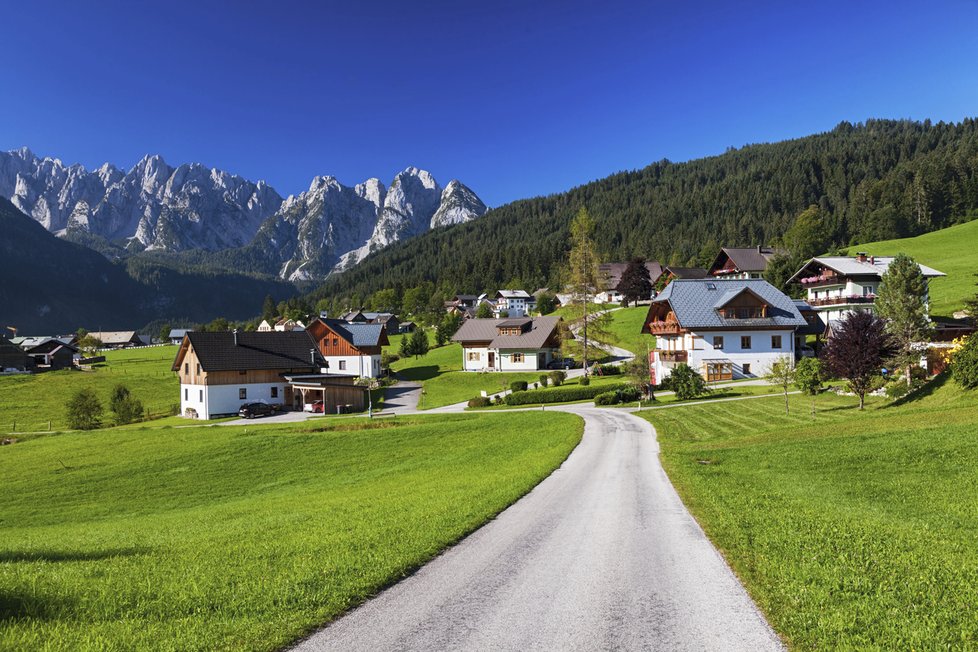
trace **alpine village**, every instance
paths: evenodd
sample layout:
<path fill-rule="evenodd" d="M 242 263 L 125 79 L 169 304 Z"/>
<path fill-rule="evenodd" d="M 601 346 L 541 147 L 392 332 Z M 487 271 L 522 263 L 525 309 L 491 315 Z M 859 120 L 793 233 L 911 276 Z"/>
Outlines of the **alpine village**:
<path fill-rule="evenodd" d="M 45 136 L 31 122 L 67 111 L 15 70 L 0 75 L 36 109 L 8 108 L 0 171 L 0 650 L 978 650 L 978 117 L 841 120 L 843 98 L 778 114 L 760 99 L 785 95 L 773 80 L 776 54 L 761 69 L 740 49 L 715 49 L 707 67 L 752 70 L 751 109 L 692 129 L 693 105 L 722 100 L 688 86 L 705 68 L 677 57 L 663 81 L 691 94 L 673 107 L 638 90 L 608 98 L 618 106 L 563 107 L 594 54 L 570 53 L 546 84 L 523 76 L 562 47 L 537 22 L 540 8 L 520 7 L 534 43 L 487 9 L 367 7 L 418 40 L 375 43 L 384 55 L 363 53 L 363 16 L 311 6 L 301 20 L 293 8 L 231 8 L 221 20 L 199 7 L 172 65 L 213 68 L 205 80 L 138 50 L 186 20 L 133 6 L 121 25 L 103 9 L 64 6 L 68 19 L 23 6 L 10 49 L 37 57 L 32 72 L 80 89 L 57 65 L 95 47 L 109 86 L 78 119 Z M 560 34 L 603 43 L 601 80 L 655 40 L 652 16 L 693 38 L 685 19 L 708 22 L 715 39 L 720 18 L 658 7 L 625 10 L 621 40 L 602 23 L 617 9 L 560 10 Z M 38 53 L 20 33 L 53 22 L 87 28 L 102 43 Z M 672 121 L 621 137 L 631 100 Z M 801 31 L 832 56 L 850 47 L 786 7 Z M 148 146 L 192 162 L 206 146 L 229 169 L 141 154 Z M 154 128 L 132 125 L 110 99 L 156 115 Z M 580 157 L 540 135 L 552 128 L 580 136 Z M 301 85 L 286 59 L 315 81 L 302 100 L 280 92 Z M 30 138 L 49 151 L 60 133 L 68 161 L 20 145 Z M 474 51 L 484 86 L 473 86 L 460 66 Z M 884 92 L 846 72 L 853 97 Z M 260 55 L 241 36 L 260 29 L 269 35 Z M 440 173 L 405 166 L 408 146 Z M 775 48 L 740 17 L 730 25 Z M 494 124 L 508 111 L 536 126 Z M 225 49 L 247 61 L 247 76 L 225 57 Z M 421 94 L 437 122 L 414 113 Z M 618 172 L 611 155 L 644 166 Z M 260 87 L 281 87 L 275 103 L 261 97 Z M 722 89 L 730 80 L 711 69 L 709 82 Z M 128 165 L 102 164 L 100 147 Z M 931 104 L 893 104 L 915 115 Z M 887 63 L 864 63 L 887 80 Z M 407 115 L 416 127 L 391 129 Z M 220 106 L 225 125 L 205 111 Z"/>

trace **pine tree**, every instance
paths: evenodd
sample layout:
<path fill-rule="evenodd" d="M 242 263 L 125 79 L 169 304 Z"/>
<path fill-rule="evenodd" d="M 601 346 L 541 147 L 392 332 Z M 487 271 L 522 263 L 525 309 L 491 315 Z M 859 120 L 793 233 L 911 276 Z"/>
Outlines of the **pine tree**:
<path fill-rule="evenodd" d="M 896 350 L 893 356 L 894 363 L 905 371 L 907 383 L 911 383 L 911 371 L 920 358 L 920 352 L 915 349 L 915 345 L 928 339 L 931 329 L 927 314 L 926 300 L 927 284 L 919 265 L 910 257 L 901 253 L 892 262 L 883 276 L 878 290 L 875 306 L 878 314 L 886 320 L 886 328 L 896 346 Z"/>

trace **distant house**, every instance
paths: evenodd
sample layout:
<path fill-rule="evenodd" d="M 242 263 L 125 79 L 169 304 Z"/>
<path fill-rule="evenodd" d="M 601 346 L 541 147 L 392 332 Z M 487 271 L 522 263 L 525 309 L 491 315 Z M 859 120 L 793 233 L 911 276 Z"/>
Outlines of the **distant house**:
<path fill-rule="evenodd" d="M 4 335 L 0 333 L 0 372 L 9 371 L 26 371 L 31 360 L 23 350 Z"/>
<path fill-rule="evenodd" d="M 305 329 L 305 325 L 299 320 L 287 319 L 280 319 L 273 327 L 274 331 L 281 332 L 301 331 Z"/>
<path fill-rule="evenodd" d="M 69 369 L 73 367 L 75 356 L 78 352 L 78 348 L 66 342 L 56 338 L 47 338 L 45 341 L 24 346 L 24 352 L 31 360 L 35 369 L 57 370 L 62 369 Z"/>
<path fill-rule="evenodd" d="M 669 266 L 663 268 L 663 274 L 666 284 L 676 279 L 702 279 L 709 276 L 708 270 L 701 268 Z"/>
<path fill-rule="evenodd" d="M 366 312 L 358 310 L 346 313 L 340 319 L 352 324 L 379 324 L 383 326 L 388 334 L 395 334 L 402 333 L 400 321 L 394 313 L 386 312 Z"/>
<path fill-rule="evenodd" d="M 726 247 L 722 248 L 707 271 L 710 276 L 745 279 L 750 278 L 758 279 L 763 277 L 769 263 L 773 258 L 785 252 L 769 247 L 758 246 L 747 248 L 736 248 Z"/>
<path fill-rule="evenodd" d="M 809 260 L 789 281 L 799 282 L 807 294 L 806 301 L 818 312 L 827 326 L 855 310 L 874 310 L 876 295 L 883 276 L 894 259 L 893 257 L 877 257 L 861 253 L 854 257 L 842 256 L 817 257 Z M 946 275 L 928 266 L 920 265 L 925 280 Z M 923 300 L 929 301 L 926 295 Z"/>
<path fill-rule="evenodd" d="M 599 267 L 599 272 L 601 289 L 596 292 L 596 302 L 607 303 L 621 303 L 623 296 L 619 288 L 623 274 L 629 263 L 601 263 Z M 655 284 L 664 271 L 661 264 L 656 261 L 647 261 L 645 266 L 649 273 L 651 284 Z M 640 300 L 650 299 L 651 295 Z"/>
<path fill-rule="evenodd" d="M 554 360 L 560 346 L 559 325 L 561 318 L 554 316 L 532 318 L 526 317 L 498 319 L 468 319 L 451 339 L 462 345 L 463 371 L 531 371 L 545 369 L 550 362 Z"/>
<path fill-rule="evenodd" d="M 398 332 L 401 334 L 405 334 L 412 333 L 416 330 L 416 324 L 412 321 L 406 321 L 400 323 Z"/>
<path fill-rule="evenodd" d="M 192 329 L 171 329 L 168 336 L 170 343 L 174 345 L 178 345 L 182 343 L 184 337 L 188 332 L 192 332 Z"/>
<path fill-rule="evenodd" d="M 502 316 L 503 311 L 509 318 L 527 316 L 535 307 L 535 300 L 530 294 L 523 290 L 500 290 L 495 294 L 494 301 L 494 314 L 497 318 Z"/>
<path fill-rule="evenodd" d="M 700 373 L 709 381 L 756 377 L 764 374 L 771 364 L 784 356 L 796 357 L 796 330 L 810 326 L 793 300 L 762 279 L 718 279 L 675 279 L 652 301 L 641 332 L 655 336 L 655 349 L 650 360 L 651 374 L 655 383 L 661 383 L 677 365 L 685 363 Z"/>
<path fill-rule="evenodd" d="M 97 331 L 92 331 L 88 333 L 102 343 L 102 348 L 111 349 L 119 349 L 145 345 L 136 331 L 113 331 L 109 332 Z"/>
<path fill-rule="evenodd" d="M 319 318 L 309 324 L 306 330 L 317 345 L 317 349 L 324 359 L 325 365 L 330 373 L 375 378 L 381 375 L 381 357 L 382 347 L 390 344 L 384 324 L 350 323 L 342 320 Z"/>
<path fill-rule="evenodd" d="M 363 311 L 359 310 L 354 310 L 341 315 L 340 319 L 349 323 L 366 323 L 368 319 Z"/>
<path fill-rule="evenodd" d="M 257 326 L 257 332 L 270 332 L 274 330 L 274 325 L 267 320 L 263 319 L 261 323 Z"/>
<path fill-rule="evenodd" d="M 324 400 L 326 413 L 334 411 L 337 405 L 350 405 L 358 411 L 365 405 L 364 388 L 354 385 L 355 376 L 338 376 L 322 372 L 325 362 L 311 336 L 306 331 L 266 331 L 260 332 L 189 332 L 185 336 L 172 366 L 180 380 L 181 415 L 205 419 L 236 414 L 243 403 L 262 402 L 298 410 L 315 400 Z"/>

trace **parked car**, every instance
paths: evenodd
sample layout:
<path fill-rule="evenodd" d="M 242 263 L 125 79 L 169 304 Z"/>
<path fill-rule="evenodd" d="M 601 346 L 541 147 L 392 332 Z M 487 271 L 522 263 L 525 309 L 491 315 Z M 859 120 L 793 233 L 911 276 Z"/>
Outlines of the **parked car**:
<path fill-rule="evenodd" d="M 321 399 L 312 403 L 305 404 L 303 408 L 304 412 L 319 413 L 324 413 L 324 403 Z"/>
<path fill-rule="evenodd" d="M 552 369 L 570 369 L 575 368 L 575 361 L 571 358 L 567 357 L 560 360 L 554 360 L 547 364 L 547 368 Z"/>
<path fill-rule="evenodd" d="M 257 402 L 243 404 L 239 410 L 239 416 L 245 418 L 253 418 L 257 416 L 267 416 L 273 414 L 274 410 L 273 406 L 265 403 Z"/>

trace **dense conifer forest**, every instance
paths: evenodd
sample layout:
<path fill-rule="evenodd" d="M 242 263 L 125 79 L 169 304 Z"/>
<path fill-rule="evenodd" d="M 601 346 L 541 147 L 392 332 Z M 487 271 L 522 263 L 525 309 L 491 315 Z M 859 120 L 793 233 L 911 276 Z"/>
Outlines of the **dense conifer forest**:
<path fill-rule="evenodd" d="M 824 247 L 914 235 L 978 217 L 978 121 L 969 119 L 957 124 L 872 119 L 863 124 L 842 123 L 829 132 L 772 144 L 751 145 L 716 156 L 683 163 L 660 161 L 640 170 L 619 173 L 563 193 L 509 203 L 470 223 L 435 231 L 377 252 L 352 270 L 329 278 L 310 298 L 361 299 L 382 288 L 402 289 L 431 283 L 443 294 L 518 285 L 528 289 L 560 283 L 560 269 L 569 248 L 568 224 L 583 205 L 595 219 L 597 244 L 606 261 L 625 261 L 636 255 L 678 265 L 706 264 L 721 246 L 750 246 L 778 242 L 804 209 L 816 206 Z"/>

